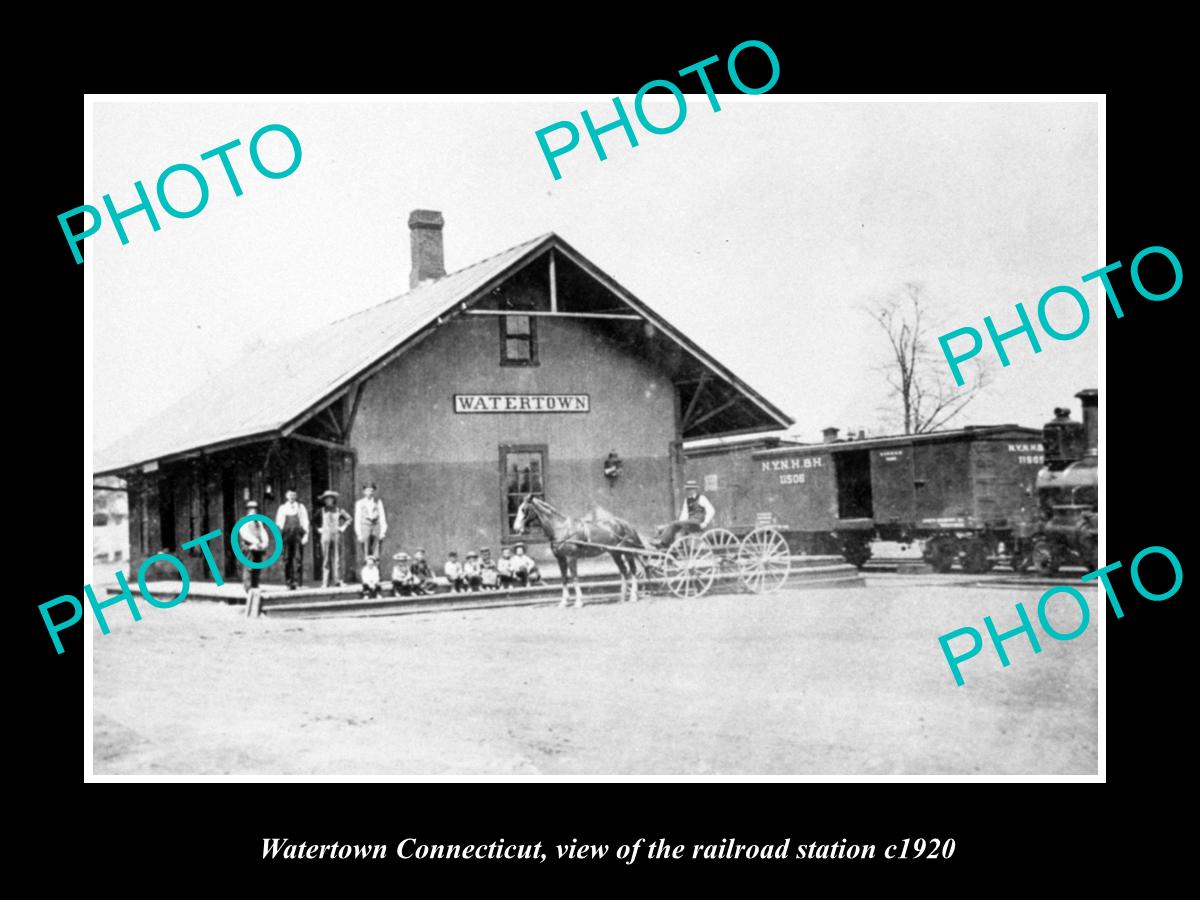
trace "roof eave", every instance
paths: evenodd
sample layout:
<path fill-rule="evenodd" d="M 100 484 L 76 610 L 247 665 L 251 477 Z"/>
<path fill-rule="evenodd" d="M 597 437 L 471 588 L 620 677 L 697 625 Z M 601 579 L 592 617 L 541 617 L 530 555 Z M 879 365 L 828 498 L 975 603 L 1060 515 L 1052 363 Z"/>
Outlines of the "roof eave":
<path fill-rule="evenodd" d="M 706 353 L 688 337 L 644 304 L 612 277 L 584 257 L 559 236 L 551 234 L 559 249 L 565 251 L 574 262 L 603 284 L 641 315 L 668 334 L 702 362 L 752 400 L 764 412 L 785 429 L 793 426 L 795 421 L 743 381 L 718 361 Z M 765 426 L 758 430 L 768 430 Z"/>
<path fill-rule="evenodd" d="M 273 440 L 283 436 L 281 429 L 272 429 L 213 443 L 192 447 L 161 456 L 144 458 L 128 463 L 93 471 L 93 478 L 109 475 L 116 475 L 126 477 L 131 474 L 137 474 L 137 470 L 151 463 L 161 464 L 176 462 L 186 459 L 267 440 Z"/>

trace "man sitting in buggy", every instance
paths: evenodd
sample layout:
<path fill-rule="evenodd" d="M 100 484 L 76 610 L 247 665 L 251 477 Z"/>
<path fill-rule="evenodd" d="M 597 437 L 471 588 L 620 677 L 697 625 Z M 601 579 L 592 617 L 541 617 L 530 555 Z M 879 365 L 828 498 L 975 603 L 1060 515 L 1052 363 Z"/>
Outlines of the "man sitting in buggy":
<path fill-rule="evenodd" d="M 715 509 L 709 500 L 700 491 L 698 481 L 690 480 L 685 483 L 685 498 L 677 521 L 659 527 L 655 543 L 662 548 L 667 548 L 676 540 L 679 535 L 699 532 L 707 528 L 715 516 Z"/>

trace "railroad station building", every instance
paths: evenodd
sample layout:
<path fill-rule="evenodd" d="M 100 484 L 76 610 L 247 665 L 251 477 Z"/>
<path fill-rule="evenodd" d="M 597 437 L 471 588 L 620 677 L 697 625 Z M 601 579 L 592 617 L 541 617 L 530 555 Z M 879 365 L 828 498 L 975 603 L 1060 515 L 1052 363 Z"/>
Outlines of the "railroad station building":
<path fill-rule="evenodd" d="M 645 530 L 674 517 L 682 490 L 684 440 L 788 428 L 792 420 L 553 232 L 451 273 L 444 272 L 442 214 L 418 209 L 409 218 L 412 267 L 408 292 L 276 347 L 257 351 L 96 457 L 94 474 L 122 476 L 128 488 L 131 566 L 158 552 L 175 553 L 198 580 L 212 579 L 199 547 L 180 552 L 180 544 L 218 528 L 227 536 L 251 498 L 270 516 L 291 487 L 312 513 L 327 487 L 341 492 L 340 506 L 351 512 L 364 484 L 376 483 L 389 520 L 384 555 L 420 546 L 439 567 L 447 551 L 502 547 L 519 539 L 510 528 L 521 496 L 537 493 L 568 514 L 581 515 L 598 504 Z M 226 541 L 210 545 L 226 578 L 237 577 L 237 564 Z M 315 534 L 305 551 L 306 581 L 320 577 Z M 346 576 L 359 568 L 352 528 L 345 534 Z M 536 557 L 545 539 L 535 532 L 525 538 Z M 282 580 L 281 562 L 263 573 L 268 583 Z"/>

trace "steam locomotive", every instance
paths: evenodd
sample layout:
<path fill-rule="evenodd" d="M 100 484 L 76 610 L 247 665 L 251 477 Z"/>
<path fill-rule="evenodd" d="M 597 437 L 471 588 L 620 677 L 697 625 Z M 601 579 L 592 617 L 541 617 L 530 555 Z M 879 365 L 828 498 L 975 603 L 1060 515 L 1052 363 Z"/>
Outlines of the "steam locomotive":
<path fill-rule="evenodd" d="M 1035 486 L 1038 503 L 1037 513 L 1022 523 L 1018 530 L 1016 567 L 1019 571 L 1031 565 L 1039 574 L 1052 575 L 1064 564 L 1082 565 L 1090 571 L 1097 568 L 1099 516 L 1098 500 L 1098 393 L 1094 388 L 1077 392 L 1083 408 L 1083 422 L 1072 421 L 1066 408 L 1055 409 L 1055 418 L 1044 426 L 1045 465 L 1038 473 Z"/>

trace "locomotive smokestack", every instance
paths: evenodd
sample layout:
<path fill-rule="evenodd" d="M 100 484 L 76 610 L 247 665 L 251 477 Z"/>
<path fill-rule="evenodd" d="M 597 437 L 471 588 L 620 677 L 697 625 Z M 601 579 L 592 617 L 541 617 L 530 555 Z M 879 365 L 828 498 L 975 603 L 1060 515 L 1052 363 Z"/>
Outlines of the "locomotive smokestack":
<path fill-rule="evenodd" d="M 1094 454 L 1098 452 L 1098 389 L 1086 389 L 1079 392 L 1074 396 L 1080 399 L 1082 407 L 1082 417 L 1085 428 L 1088 452 Z"/>

